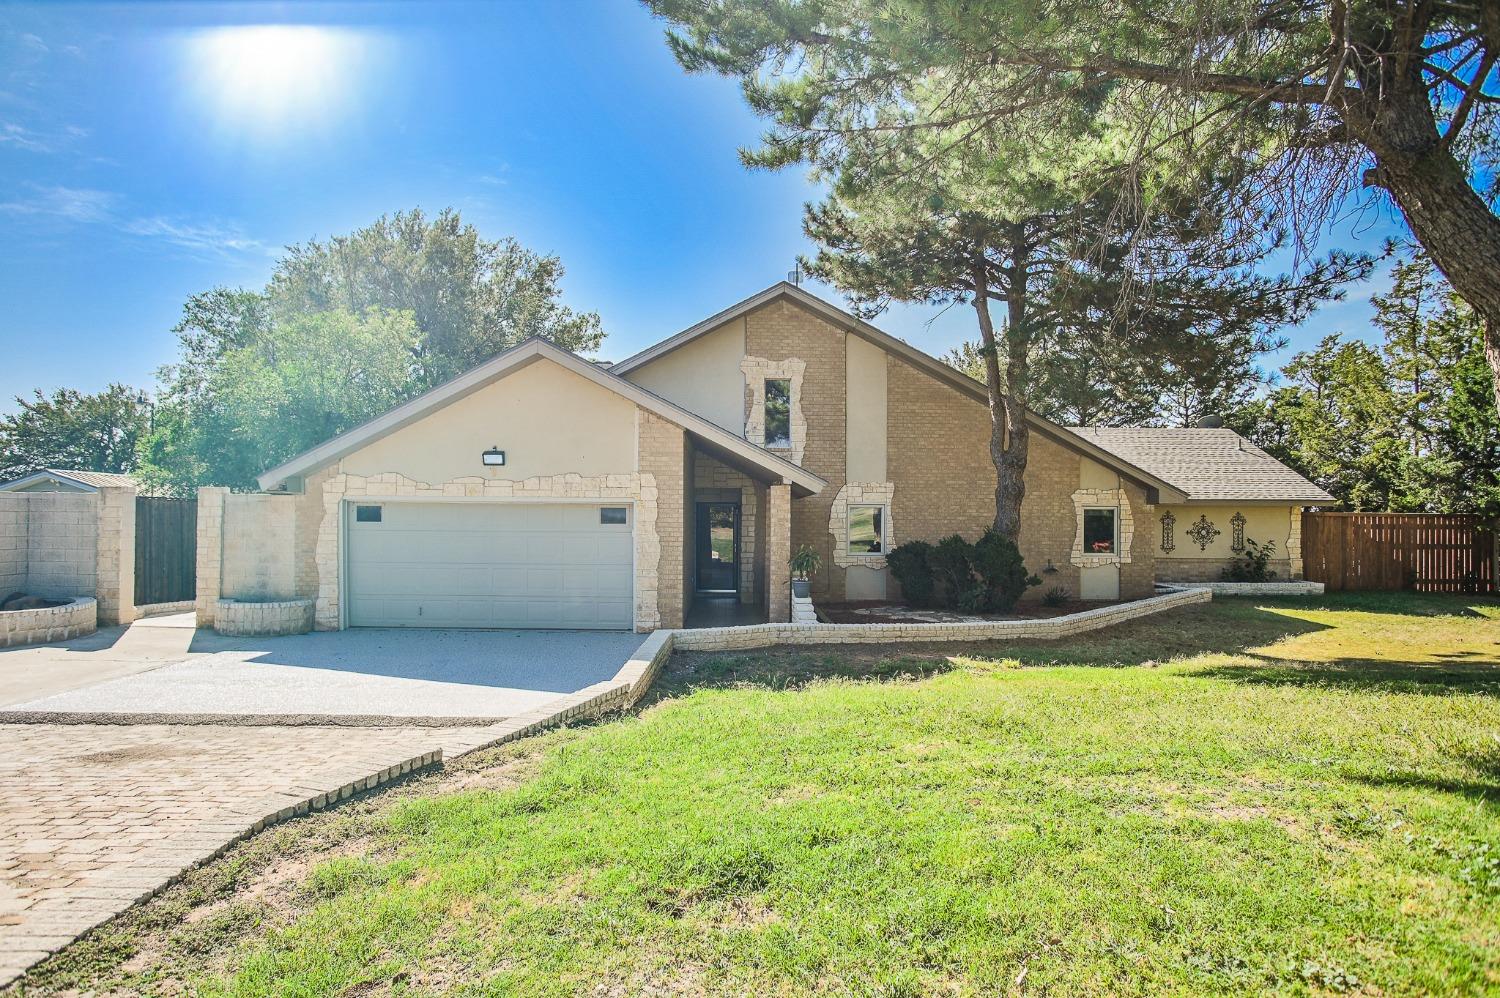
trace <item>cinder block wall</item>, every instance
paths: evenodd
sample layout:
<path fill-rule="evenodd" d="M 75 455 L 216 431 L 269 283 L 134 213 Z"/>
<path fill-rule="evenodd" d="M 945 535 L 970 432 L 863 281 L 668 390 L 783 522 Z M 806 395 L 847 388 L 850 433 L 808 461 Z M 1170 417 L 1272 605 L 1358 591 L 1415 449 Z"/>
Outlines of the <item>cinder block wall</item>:
<path fill-rule="evenodd" d="M 98 496 L 90 493 L 33 492 L 0 494 L 0 596 L 17 591 L 52 597 L 97 595 Z"/>
<path fill-rule="evenodd" d="M 228 494 L 223 498 L 220 594 L 222 598 L 264 601 L 291 599 L 297 594 L 296 563 L 294 546 L 296 529 L 296 497 L 289 495 L 255 494 Z"/>
<path fill-rule="evenodd" d="M 26 582 L 28 558 L 28 512 L 29 504 L 25 493 L 0 493 L 0 599 L 10 593 L 23 590 Z"/>

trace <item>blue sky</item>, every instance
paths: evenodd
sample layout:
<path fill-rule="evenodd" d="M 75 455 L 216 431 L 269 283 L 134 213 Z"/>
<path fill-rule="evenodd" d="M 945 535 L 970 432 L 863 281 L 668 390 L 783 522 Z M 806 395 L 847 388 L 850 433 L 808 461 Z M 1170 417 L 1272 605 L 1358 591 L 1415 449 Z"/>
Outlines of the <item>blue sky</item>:
<path fill-rule="evenodd" d="M 0 6 L 0 412 L 33 387 L 96 390 L 113 380 L 148 387 L 153 371 L 175 355 L 171 328 L 187 295 L 219 285 L 260 287 L 283 245 L 345 232 L 399 208 L 455 206 L 488 237 L 514 235 L 530 248 L 562 257 L 568 305 L 600 312 L 609 335 L 603 355 L 621 358 L 782 278 L 807 245 L 799 209 L 815 192 L 799 171 L 746 172 L 735 153 L 762 131 L 729 80 L 683 74 L 662 42 L 663 26 L 634 3 L 578 1 L 550 4 L 16 4 Z M 972 335 L 971 313 L 905 307 L 879 320 L 882 327 L 936 354 Z M 1333 330 L 1365 331 L 1375 279 L 1292 334 L 1294 350 Z M 1335 226 L 1325 245 L 1376 247 L 1393 225 L 1381 215 Z M 310 25 L 323 31 L 232 34 L 226 28 Z M 266 73 L 280 59 L 287 72 Z"/>

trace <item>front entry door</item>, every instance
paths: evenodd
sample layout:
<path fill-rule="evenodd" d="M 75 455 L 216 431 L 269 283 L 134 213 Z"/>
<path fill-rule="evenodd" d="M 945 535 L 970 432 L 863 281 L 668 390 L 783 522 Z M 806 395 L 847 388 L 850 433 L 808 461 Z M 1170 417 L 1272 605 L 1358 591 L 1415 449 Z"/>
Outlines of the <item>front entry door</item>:
<path fill-rule="evenodd" d="M 697 590 L 701 593 L 731 594 L 739 591 L 739 504 L 727 502 L 703 502 L 696 505 Z"/>

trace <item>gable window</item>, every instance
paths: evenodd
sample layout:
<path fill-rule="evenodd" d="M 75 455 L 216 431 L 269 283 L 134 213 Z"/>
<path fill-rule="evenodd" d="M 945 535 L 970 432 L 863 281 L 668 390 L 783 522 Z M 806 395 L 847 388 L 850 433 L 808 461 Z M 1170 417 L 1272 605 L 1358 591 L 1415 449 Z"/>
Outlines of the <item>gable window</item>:
<path fill-rule="evenodd" d="M 883 554 L 884 507 L 876 505 L 851 505 L 848 510 L 848 549 L 851 554 Z"/>
<path fill-rule="evenodd" d="M 765 402 L 765 423 L 764 436 L 765 446 L 771 448 L 789 448 L 791 444 L 791 379 L 766 379 L 764 384 Z"/>
<path fill-rule="evenodd" d="M 1088 554 L 1111 554 L 1116 552 L 1117 543 L 1116 520 L 1116 510 L 1112 508 L 1084 508 L 1083 513 L 1083 553 Z"/>

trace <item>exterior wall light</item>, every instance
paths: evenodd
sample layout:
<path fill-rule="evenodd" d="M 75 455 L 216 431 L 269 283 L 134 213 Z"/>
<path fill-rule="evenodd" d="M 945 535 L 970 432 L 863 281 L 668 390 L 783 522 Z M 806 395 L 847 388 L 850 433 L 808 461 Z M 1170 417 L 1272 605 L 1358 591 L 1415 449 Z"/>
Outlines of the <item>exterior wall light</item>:
<path fill-rule="evenodd" d="M 506 465 L 506 456 L 505 451 L 493 447 L 483 452 L 482 457 L 482 465 L 492 467 Z"/>

